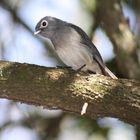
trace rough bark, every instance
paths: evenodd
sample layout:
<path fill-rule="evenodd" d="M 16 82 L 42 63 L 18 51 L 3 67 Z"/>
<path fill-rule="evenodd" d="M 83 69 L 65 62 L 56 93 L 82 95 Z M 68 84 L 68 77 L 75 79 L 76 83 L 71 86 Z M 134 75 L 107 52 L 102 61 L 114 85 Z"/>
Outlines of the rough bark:
<path fill-rule="evenodd" d="M 46 107 L 52 109 L 61 109 L 65 111 L 77 113 L 79 114 L 84 103 L 84 102 L 88 102 L 89 104 L 86 115 L 90 116 L 92 118 L 96 119 L 100 117 L 114 117 L 119 119 L 125 122 L 127 122 L 133 125 L 140 125 L 140 82 L 132 80 L 125 79 L 121 79 L 115 80 L 104 76 L 91 74 L 81 73 L 76 73 L 70 69 L 63 69 L 49 68 L 33 65 L 27 64 L 23 64 L 8 62 L 0 62 L 0 98 L 4 98 L 24 103 L 33 105 Z"/>

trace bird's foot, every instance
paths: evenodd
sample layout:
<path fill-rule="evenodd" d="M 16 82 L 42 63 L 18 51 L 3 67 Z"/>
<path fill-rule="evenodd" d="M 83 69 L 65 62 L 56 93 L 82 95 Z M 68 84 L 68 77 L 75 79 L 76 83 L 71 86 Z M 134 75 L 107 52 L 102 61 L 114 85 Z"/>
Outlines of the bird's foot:
<path fill-rule="evenodd" d="M 91 74 L 98 74 L 94 71 L 88 70 L 88 73 Z"/>
<path fill-rule="evenodd" d="M 72 67 L 68 66 L 61 66 L 57 65 L 56 67 L 61 69 L 62 68 L 68 68 L 72 69 Z"/>

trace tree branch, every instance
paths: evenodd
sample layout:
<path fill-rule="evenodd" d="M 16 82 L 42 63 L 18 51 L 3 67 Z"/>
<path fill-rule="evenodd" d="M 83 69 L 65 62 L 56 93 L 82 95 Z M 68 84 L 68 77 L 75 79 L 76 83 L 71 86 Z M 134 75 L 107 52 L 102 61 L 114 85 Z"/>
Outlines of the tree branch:
<path fill-rule="evenodd" d="M 121 73 L 126 77 L 134 78 L 139 80 L 140 78 L 140 69 L 139 50 L 139 46 L 137 41 L 134 35 L 130 29 L 129 24 L 127 20 L 124 16 L 122 12 L 121 3 L 120 5 L 121 1 L 119 0 L 109 0 L 105 2 L 103 1 L 105 0 L 98 0 L 97 5 L 97 9 L 95 15 L 96 19 L 98 23 L 106 32 L 114 46 L 115 53 L 117 54 L 116 57 L 117 63 L 119 67 L 118 67 Z"/>
<path fill-rule="evenodd" d="M 113 117 L 118 118 L 133 125 L 140 125 L 140 82 L 132 80 L 125 79 L 121 79 L 115 80 L 108 77 L 96 75 L 91 75 L 83 73 L 76 74 L 73 70 L 69 69 L 64 69 L 48 68 L 34 65 L 9 62 L 1 61 L 0 64 L 0 98 L 4 98 L 16 101 L 34 105 L 46 107 L 52 109 L 61 109 L 65 111 L 77 113 L 79 114 L 85 101 L 89 103 L 87 110 L 87 115 L 92 118 L 96 119 L 100 117 Z"/>

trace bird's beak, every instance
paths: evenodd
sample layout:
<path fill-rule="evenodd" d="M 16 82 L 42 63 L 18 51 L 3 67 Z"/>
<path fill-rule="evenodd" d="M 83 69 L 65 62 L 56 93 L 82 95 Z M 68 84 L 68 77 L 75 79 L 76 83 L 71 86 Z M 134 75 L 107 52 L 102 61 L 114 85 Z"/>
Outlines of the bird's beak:
<path fill-rule="evenodd" d="M 35 35 L 39 34 L 41 31 L 42 30 L 37 30 L 39 31 L 35 31 L 34 34 Z"/>

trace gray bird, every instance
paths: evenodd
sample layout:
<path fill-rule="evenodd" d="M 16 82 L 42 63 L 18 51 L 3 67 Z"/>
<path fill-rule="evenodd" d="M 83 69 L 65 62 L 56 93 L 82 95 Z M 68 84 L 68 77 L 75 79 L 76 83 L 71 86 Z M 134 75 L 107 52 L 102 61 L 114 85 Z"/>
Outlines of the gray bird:
<path fill-rule="evenodd" d="M 58 56 L 66 66 L 70 67 L 75 70 L 88 71 L 98 74 L 102 74 L 103 75 L 112 77 L 113 79 L 117 79 L 117 78 L 105 65 L 99 52 L 95 46 L 84 31 L 79 27 L 70 23 L 68 23 L 59 19 L 53 17 L 47 16 L 46 16 L 39 21 L 36 26 L 35 29 L 36 30 L 34 34 L 36 35 L 38 34 L 46 38 L 50 39 L 54 47 L 54 50 Z"/>

